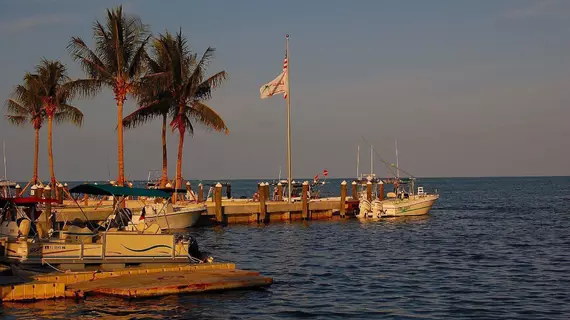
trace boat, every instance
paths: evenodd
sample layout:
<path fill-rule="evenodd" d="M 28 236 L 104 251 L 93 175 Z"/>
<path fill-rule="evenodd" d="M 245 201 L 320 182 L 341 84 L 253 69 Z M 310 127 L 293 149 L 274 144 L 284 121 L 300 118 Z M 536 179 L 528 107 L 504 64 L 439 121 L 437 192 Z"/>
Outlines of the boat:
<path fill-rule="evenodd" d="M 376 185 L 384 185 L 391 184 L 395 186 L 394 191 L 388 192 L 385 196 L 382 191 L 371 192 L 372 202 L 368 198 L 367 191 L 363 190 L 359 194 L 359 209 L 355 216 L 360 219 L 378 219 L 390 217 L 394 217 L 415 216 L 428 214 L 434 204 L 439 198 L 439 194 L 436 193 L 430 194 L 425 191 L 423 187 L 414 188 L 416 181 L 415 177 L 406 179 L 377 179 Z M 368 182 L 363 183 L 360 179 L 360 184 L 365 190 Z M 379 188 L 371 188 L 378 190 L 383 190 L 383 186 Z M 371 180 L 367 180 L 372 184 Z"/>
<path fill-rule="evenodd" d="M 190 204 L 182 206 L 177 206 L 170 203 L 157 203 L 153 204 L 146 204 L 138 215 L 133 215 L 132 219 L 135 224 L 143 220 L 147 223 L 157 223 L 162 230 L 177 229 L 182 229 L 194 226 L 198 221 L 201 215 L 207 211 L 207 206 L 204 204 Z"/>
<path fill-rule="evenodd" d="M 24 201 L 17 198 L 1 198 L 2 209 L 0 216 L 0 264 L 15 265 L 17 269 L 38 272 L 49 272 L 55 270 L 103 270 L 141 266 L 183 265 L 197 263 L 208 263 L 213 261 L 212 257 L 199 250 L 197 242 L 193 237 L 162 233 L 159 225 L 142 220 L 134 225 L 130 210 L 123 208 L 119 205 L 124 198 L 136 196 L 141 197 L 169 199 L 170 195 L 164 191 L 139 188 L 117 187 L 109 185 L 82 184 L 68 190 L 72 194 L 80 194 L 114 196 L 117 204 L 112 214 L 104 221 L 97 223 L 90 221 L 72 221 L 62 224 L 55 223 L 56 212 L 50 210 L 51 200 L 28 199 Z M 39 205 L 43 205 L 43 210 L 38 210 Z"/>
<path fill-rule="evenodd" d="M 410 174 L 399 168 L 397 142 L 396 140 L 396 164 L 389 164 L 391 171 L 394 167 L 396 171 L 393 178 L 382 179 L 376 176 L 373 172 L 373 160 L 374 148 L 370 145 L 371 165 L 371 173 L 367 174 L 362 174 L 354 181 L 360 189 L 358 193 L 359 203 L 355 216 L 360 219 L 378 219 L 390 217 L 400 217 L 425 215 L 429 213 L 434 204 L 439 198 L 439 194 L 426 192 L 422 186 L 415 187 L 417 183 L 417 179 Z M 385 185 L 393 185 L 393 191 L 384 194 L 384 189 Z M 407 178 L 400 178 L 400 170 L 410 176 Z M 357 176 L 359 171 L 359 155 L 357 161 Z M 360 153 L 360 147 L 358 147 L 358 156 Z M 388 164 L 388 162 L 381 160 L 384 164 Z"/>

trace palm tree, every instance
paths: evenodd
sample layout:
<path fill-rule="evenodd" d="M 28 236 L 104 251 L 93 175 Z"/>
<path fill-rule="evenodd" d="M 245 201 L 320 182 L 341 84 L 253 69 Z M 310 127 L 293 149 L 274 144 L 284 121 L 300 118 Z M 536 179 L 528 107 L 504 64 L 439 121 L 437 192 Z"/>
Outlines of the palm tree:
<path fill-rule="evenodd" d="M 172 119 L 170 125 L 173 131 L 178 130 L 179 138 L 176 178 L 176 189 L 180 188 L 182 184 L 182 157 L 185 133 L 193 134 L 194 130 L 192 122 L 200 123 L 207 128 L 228 133 L 228 129 L 220 115 L 205 103 L 211 96 L 212 91 L 226 79 L 227 73 L 222 71 L 206 78 L 205 73 L 215 49 L 210 46 L 200 58 L 189 50 L 186 39 L 180 30 L 175 36 L 167 32 L 156 39 L 153 44 L 153 52 L 154 58 L 148 60 L 151 77 L 145 77 L 139 93 L 139 102 L 143 106 L 126 117 L 123 123 L 126 127 L 134 127 L 161 115 L 163 122 L 163 179 L 167 177 L 166 168 L 166 147 L 165 143 L 166 131 L 166 114 L 170 115 Z"/>
<path fill-rule="evenodd" d="M 39 132 L 45 121 L 45 115 L 41 101 L 36 93 L 37 89 L 34 86 L 35 82 L 31 80 L 27 74 L 22 85 L 18 85 L 13 89 L 12 98 L 6 101 L 6 108 L 9 113 L 5 115 L 6 119 L 12 124 L 20 126 L 29 123 L 33 126 L 35 133 L 34 161 L 33 176 L 31 182 L 36 185 L 39 181 L 38 174 L 39 140 Z"/>
<path fill-rule="evenodd" d="M 96 20 L 93 27 L 95 43 L 95 50 L 90 49 L 83 40 L 77 37 L 72 37 L 68 47 L 74 59 L 79 62 L 89 78 L 84 82 L 94 89 L 100 88 L 102 85 L 112 88 L 117 105 L 118 161 L 118 185 L 124 185 L 124 171 L 123 128 L 122 124 L 123 116 L 123 106 L 127 96 L 136 92 L 139 85 L 140 77 L 144 71 L 145 47 L 150 37 L 146 27 L 138 17 L 124 14 L 121 6 L 113 9 L 107 9 L 107 17 L 105 26 Z"/>
<path fill-rule="evenodd" d="M 83 114 L 79 109 L 69 104 L 70 101 L 78 91 L 82 89 L 83 82 L 79 81 L 73 81 L 68 77 L 66 68 L 61 62 L 42 59 L 41 63 L 36 66 L 35 73 L 26 75 L 26 80 L 33 83 L 36 89 L 35 93 L 41 102 L 43 113 L 47 119 L 48 129 L 48 154 L 50 170 L 50 183 L 54 192 L 56 180 L 54 170 L 53 147 L 53 120 L 57 123 L 66 122 L 70 122 L 75 125 L 81 126 L 83 121 Z"/>
<path fill-rule="evenodd" d="M 228 133 L 228 128 L 218 113 L 204 102 L 211 98 L 212 91 L 227 78 L 227 74 L 224 70 L 206 78 L 206 70 L 215 50 L 209 46 L 200 58 L 189 50 L 186 39 L 180 30 L 175 36 L 167 32 L 159 37 L 154 43 L 153 48 L 155 60 L 149 61 L 150 69 L 156 71 L 147 81 L 151 87 L 158 88 L 154 90 L 155 103 L 137 111 L 138 116 L 127 118 L 127 126 L 131 120 L 134 124 L 142 123 L 155 116 L 164 114 L 165 105 L 169 106 L 168 111 L 172 118 L 170 125 L 173 131 L 178 130 L 179 136 L 178 153 L 176 175 L 176 190 L 182 186 L 182 159 L 185 133 L 193 134 L 194 130 L 192 122 L 200 123 L 207 128 Z"/>

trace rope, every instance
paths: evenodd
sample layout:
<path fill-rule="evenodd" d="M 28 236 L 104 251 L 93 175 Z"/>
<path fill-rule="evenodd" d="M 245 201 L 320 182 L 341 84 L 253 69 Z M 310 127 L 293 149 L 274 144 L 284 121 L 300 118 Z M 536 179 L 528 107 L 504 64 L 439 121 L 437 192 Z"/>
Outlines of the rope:
<path fill-rule="evenodd" d="M 61 273 L 66 273 L 66 271 L 63 271 L 55 267 L 48 262 L 44 259 L 42 259 L 42 264 L 46 264 L 50 267 L 56 271 L 57 271 Z"/>

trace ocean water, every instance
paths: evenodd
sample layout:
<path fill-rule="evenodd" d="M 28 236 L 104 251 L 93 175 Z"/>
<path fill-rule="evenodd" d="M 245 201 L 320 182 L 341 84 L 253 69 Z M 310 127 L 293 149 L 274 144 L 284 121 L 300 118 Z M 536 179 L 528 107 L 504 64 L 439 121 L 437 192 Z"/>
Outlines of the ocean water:
<path fill-rule="evenodd" d="M 429 215 L 424 217 L 388 219 L 376 222 L 361 222 L 357 220 L 280 223 L 265 225 L 237 225 L 191 229 L 190 233 L 198 239 L 201 248 L 213 252 L 217 260 L 235 262 L 238 268 L 255 270 L 274 278 L 275 283 L 267 289 L 165 297 L 132 301 L 115 298 L 91 297 L 83 301 L 65 300 L 52 300 L 33 303 L 3 303 L 0 315 L 8 319 L 56 318 L 155 319 L 162 318 L 185 319 L 291 319 L 303 318 L 336 319 L 570 319 L 570 177 L 542 177 L 538 178 L 488 178 L 424 179 L 419 182 L 429 190 L 438 189 L 441 197 Z M 248 196 L 254 192 L 256 181 L 232 181 L 234 194 Z M 333 180 L 329 192 L 337 191 L 340 180 Z"/>

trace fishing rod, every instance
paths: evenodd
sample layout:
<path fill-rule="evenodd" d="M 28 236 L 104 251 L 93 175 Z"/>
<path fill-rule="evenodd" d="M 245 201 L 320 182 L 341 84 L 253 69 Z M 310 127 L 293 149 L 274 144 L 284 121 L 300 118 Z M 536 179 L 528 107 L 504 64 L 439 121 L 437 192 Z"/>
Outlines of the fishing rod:
<path fill-rule="evenodd" d="M 379 160 L 384 164 L 387 166 L 394 176 L 396 176 L 397 175 L 392 168 L 394 168 L 399 171 L 403 172 L 403 173 L 408 175 L 411 178 L 416 178 L 415 176 L 408 172 L 400 168 L 396 165 L 392 164 L 385 160 L 381 158 L 379 154 L 377 153 L 376 149 L 372 148 L 373 152 L 377 155 Z M 368 144 L 372 146 L 372 145 L 367 139 L 362 136 L 360 137 Z"/>

